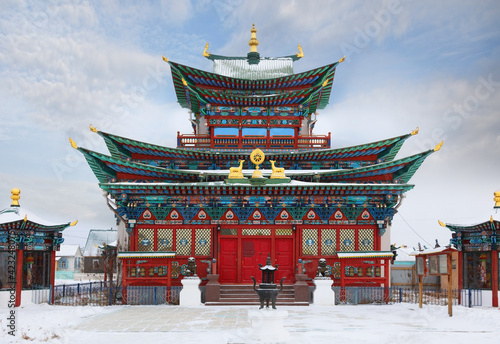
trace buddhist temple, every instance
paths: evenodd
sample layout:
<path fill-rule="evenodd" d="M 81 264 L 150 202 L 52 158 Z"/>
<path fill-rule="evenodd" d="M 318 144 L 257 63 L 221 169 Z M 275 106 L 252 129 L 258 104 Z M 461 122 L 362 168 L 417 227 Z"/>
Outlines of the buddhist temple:
<path fill-rule="evenodd" d="M 170 68 L 179 105 L 189 113 L 193 133 L 177 134 L 177 147 L 166 147 L 119 136 L 90 127 L 106 144 L 110 154 L 103 154 L 80 147 L 70 139 L 72 145 L 84 155 L 100 186 L 107 194 L 108 205 L 120 220 L 118 256 L 122 263 L 124 287 L 136 285 L 178 285 L 185 274 L 188 257 L 196 258 L 197 274 L 205 282 L 208 275 L 216 275 L 220 285 L 250 284 L 252 276 L 260 278 L 259 264 L 264 264 L 269 254 L 272 264 L 279 266 L 275 278 L 289 285 L 296 282 L 296 275 L 305 275 L 308 281 L 316 276 L 319 259 L 324 258 L 333 286 L 389 286 L 389 272 L 392 253 L 390 249 L 390 225 L 405 193 L 415 187 L 408 182 L 426 158 L 441 147 L 398 159 L 394 159 L 405 141 L 418 133 L 418 129 L 398 136 L 349 147 L 331 148 L 331 134 L 317 136 L 314 132 L 318 113 L 329 104 L 337 69 L 344 59 L 302 73 L 294 73 L 294 64 L 304 56 L 301 46 L 290 56 L 262 57 L 258 51 L 257 29 L 253 26 L 250 37 L 250 51 L 246 56 L 236 57 L 211 54 L 208 42 L 202 55 L 213 62 L 213 73 L 162 58 Z"/>
<path fill-rule="evenodd" d="M 28 291 L 35 289 L 47 289 L 54 286 L 56 257 L 56 253 L 64 240 L 61 232 L 68 227 L 76 225 L 77 221 L 61 224 L 55 224 L 39 218 L 20 206 L 20 190 L 15 188 L 11 191 L 12 205 L 0 211 L 0 267 L 0 283 L 2 291 L 1 297 L 8 295 L 8 290 L 15 290 L 15 307 L 20 307 L 22 295 L 31 296 Z"/>

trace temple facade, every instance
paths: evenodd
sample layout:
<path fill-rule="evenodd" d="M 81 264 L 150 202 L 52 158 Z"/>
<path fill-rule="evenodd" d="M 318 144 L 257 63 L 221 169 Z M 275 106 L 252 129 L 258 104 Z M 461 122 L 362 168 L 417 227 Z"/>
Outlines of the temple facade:
<path fill-rule="evenodd" d="M 177 133 L 177 147 L 166 147 L 122 137 L 90 127 L 92 131 L 101 136 L 109 149 L 109 155 L 79 147 L 70 139 L 72 145 L 84 155 L 107 197 L 108 205 L 120 220 L 118 256 L 122 263 L 124 286 L 143 285 L 180 285 L 180 280 L 189 273 L 188 258 L 195 257 L 198 276 L 205 280 L 208 275 L 218 275 L 219 284 L 251 284 L 251 277 L 260 278 L 259 264 L 264 264 L 268 255 L 278 267 L 276 279 L 285 278 L 285 284 L 294 284 L 297 274 L 305 274 L 309 280 L 317 275 L 319 258 L 327 260 L 323 267 L 335 286 L 389 286 L 389 272 L 392 253 L 390 249 L 390 225 L 405 193 L 413 188 L 409 181 L 425 159 L 440 147 L 399 159 L 394 159 L 405 141 L 418 133 L 418 129 L 396 137 L 350 147 L 331 148 L 331 135 L 315 135 L 314 130 L 318 112 L 328 105 L 336 71 L 343 59 L 306 72 L 294 73 L 293 66 L 304 55 L 300 46 L 296 54 L 280 57 L 261 57 L 257 50 L 257 30 L 252 27 L 248 56 L 232 57 L 211 54 L 206 46 L 203 55 L 214 63 L 214 72 L 207 72 L 162 58 L 169 65 L 179 104 L 189 112 L 193 133 L 185 134 Z"/>

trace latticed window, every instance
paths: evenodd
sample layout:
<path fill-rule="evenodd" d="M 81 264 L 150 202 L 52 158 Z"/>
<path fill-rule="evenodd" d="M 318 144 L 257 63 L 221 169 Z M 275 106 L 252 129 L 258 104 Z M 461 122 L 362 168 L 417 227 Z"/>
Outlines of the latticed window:
<path fill-rule="evenodd" d="M 302 254 L 305 255 L 318 255 L 318 230 L 316 229 L 303 229 L 302 232 Z"/>
<path fill-rule="evenodd" d="M 336 252 L 336 230 L 334 229 L 321 229 L 321 255 L 334 255 Z"/>
<path fill-rule="evenodd" d="M 210 255 L 211 251 L 211 229 L 207 228 L 208 229 L 196 229 L 195 232 L 195 255 Z"/>
<path fill-rule="evenodd" d="M 160 251 L 172 251 L 173 249 L 173 235 L 174 229 L 168 228 L 161 228 L 157 230 L 157 250 Z"/>
<path fill-rule="evenodd" d="M 374 230 L 372 229 L 359 229 L 358 232 L 358 250 L 361 251 L 373 251 L 374 249 Z"/>
<path fill-rule="evenodd" d="M 152 228 L 139 228 L 138 231 L 138 251 L 148 252 L 153 251 L 155 251 L 154 238 L 154 231 L 156 231 Z"/>
<path fill-rule="evenodd" d="M 192 239 L 192 230 L 189 228 L 182 228 L 176 230 L 176 254 L 181 256 L 184 255 L 191 255 Z"/>
<path fill-rule="evenodd" d="M 351 251 L 355 251 L 355 229 L 340 229 L 339 232 L 339 240 L 340 238 L 339 247 L 339 252 Z"/>

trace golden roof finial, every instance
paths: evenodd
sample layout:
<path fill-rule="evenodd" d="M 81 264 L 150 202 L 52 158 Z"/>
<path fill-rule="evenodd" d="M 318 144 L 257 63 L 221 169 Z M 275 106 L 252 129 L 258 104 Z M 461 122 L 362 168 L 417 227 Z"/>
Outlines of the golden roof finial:
<path fill-rule="evenodd" d="M 495 204 L 494 208 L 500 208 L 500 190 L 495 192 L 494 193 L 494 198 Z"/>
<path fill-rule="evenodd" d="M 248 44 L 250 45 L 250 52 L 257 52 L 257 46 L 259 45 L 259 41 L 257 39 L 256 34 L 257 30 L 255 28 L 255 24 L 252 24 L 252 29 L 250 30 L 251 34 L 251 38 Z"/>
<path fill-rule="evenodd" d="M 446 224 L 439 220 L 438 221 L 439 225 L 443 227 L 446 227 Z"/>
<path fill-rule="evenodd" d="M 339 60 L 339 63 L 341 63 L 345 61 L 345 56 L 343 57 Z"/>
<path fill-rule="evenodd" d="M 298 48 L 299 52 L 295 55 L 300 58 L 304 57 L 304 54 L 300 44 L 298 44 Z"/>
<path fill-rule="evenodd" d="M 262 173 L 259 169 L 259 165 L 263 163 L 265 159 L 265 155 L 263 151 L 258 148 L 255 148 L 250 155 L 250 158 L 252 162 L 256 165 L 256 170 L 252 173 L 252 178 L 262 178 Z"/>
<path fill-rule="evenodd" d="M 26 214 L 23 220 L 23 222 L 27 222 L 27 214 Z"/>
<path fill-rule="evenodd" d="M 74 141 L 70 138 L 69 137 L 69 141 L 71 145 L 74 149 L 77 149 L 78 147 L 75 141 Z"/>
<path fill-rule="evenodd" d="M 98 132 L 97 128 L 93 127 L 91 123 L 89 126 L 90 131 L 97 133 Z"/>
<path fill-rule="evenodd" d="M 71 221 L 70 226 L 75 226 L 78 222 L 78 220 L 76 220 L 72 222 Z"/>
<path fill-rule="evenodd" d="M 11 191 L 11 196 L 12 202 L 11 206 L 19 206 L 20 193 L 20 189 L 16 188 L 13 188 Z"/>
<path fill-rule="evenodd" d="M 441 148 L 444 142 L 445 141 L 441 141 L 438 145 L 435 146 L 434 151 L 439 151 Z"/>
<path fill-rule="evenodd" d="M 416 129 L 411 132 L 412 137 L 413 136 L 418 134 L 419 132 L 419 127 L 416 128 Z"/>
<path fill-rule="evenodd" d="M 163 61 L 168 62 L 169 62 L 168 58 L 167 58 L 164 56 L 162 56 Z"/>
<path fill-rule="evenodd" d="M 492 214 L 490 217 L 490 221 L 492 224 L 494 220 Z"/>
<path fill-rule="evenodd" d="M 209 43 L 207 42 L 205 46 L 205 48 L 203 52 L 203 56 L 205 57 L 209 57 L 210 55 L 209 51 L 208 53 Z"/>

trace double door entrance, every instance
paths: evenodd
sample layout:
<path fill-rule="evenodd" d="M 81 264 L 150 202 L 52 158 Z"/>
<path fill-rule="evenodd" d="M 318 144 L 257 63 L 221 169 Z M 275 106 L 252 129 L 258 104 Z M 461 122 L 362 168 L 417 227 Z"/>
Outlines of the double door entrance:
<path fill-rule="evenodd" d="M 279 265 L 278 269 L 275 274 L 275 283 L 278 283 L 285 276 L 284 284 L 292 284 L 294 275 L 294 240 L 291 229 L 283 233 L 290 233 L 290 235 L 276 235 L 274 228 L 269 232 L 270 236 L 255 236 L 241 235 L 243 230 L 239 229 L 237 235 L 231 237 L 227 236 L 221 235 L 219 243 L 220 252 L 219 261 L 219 282 L 227 284 L 236 283 L 240 283 L 244 284 L 253 283 L 251 277 L 254 276 L 258 284 L 262 279 L 262 274 L 259 268 L 259 264 L 265 265 L 269 254 L 272 266 Z"/>

